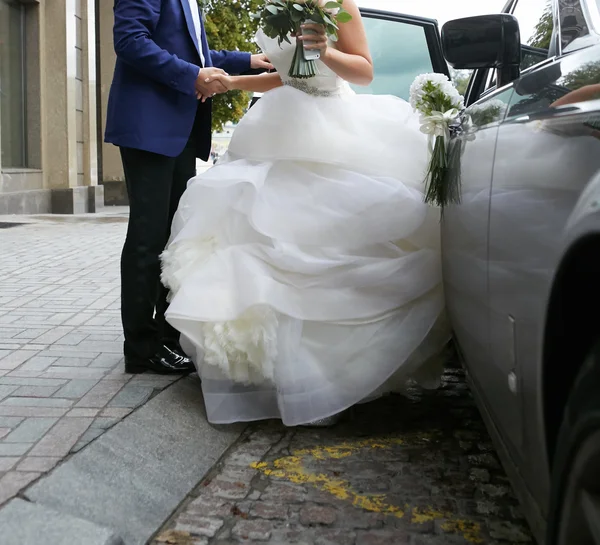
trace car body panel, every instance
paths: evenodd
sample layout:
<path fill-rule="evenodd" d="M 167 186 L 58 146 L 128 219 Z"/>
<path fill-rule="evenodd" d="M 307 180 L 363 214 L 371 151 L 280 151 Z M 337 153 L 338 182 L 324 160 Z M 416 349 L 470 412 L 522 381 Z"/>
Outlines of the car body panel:
<path fill-rule="evenodd" d="M 513 84 L 471 100 L 467 114 L 501 99 L 506 111 L 482 126 L 472 125 L 452 142 L 451 149 L 457 147 L 460 155 L 461 203 L 445 209 L 442 225 L 444 278 L 447 302 L 456 337 L 480 405 L 515 470 L 516 484 L 521 496 L 534 499 L 542 518 L 546 516 L 550 487 L 543 404 L 552 401 L 543 399 L 544 342 L 548 305 L 559 267 L 571 247 L 588 234 L 600 232 L 600 102 L 594 93 L 580 93 L 600 82 L 600 48 L 588 39 L 588 47 L 572 48 L 573 52 L 544 60 L 523 73 Z M 475 73 L 471 85 L 475 90 L 485 76 Z"/>

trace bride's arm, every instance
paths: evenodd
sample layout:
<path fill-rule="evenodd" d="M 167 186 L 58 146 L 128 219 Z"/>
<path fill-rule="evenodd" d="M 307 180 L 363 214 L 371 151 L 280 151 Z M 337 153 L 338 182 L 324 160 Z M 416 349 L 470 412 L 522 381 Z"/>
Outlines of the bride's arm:
<path fill-rule="evenodd" d="M 263 93 L 282 85 L 281 77 L 276 73 L 265 73 L 258 75 L 228 76 L 220 74 L 216 74 L 207 79 L 206 82 L 218 80 L 229 90 L 239 90 L 253 92 Z"/>
<path fill-rule="evenodd" d="M 374 76 L 372 60 L 370 54 L 365 30 L 360 12 L 354 0 L 344 0 L 344 9 L 352 15 L 352 20 L 339 25 L 337 48 L 327 47 L 327 39 L 323 33 L 323 27 L 316 25 L 305 25 L 305 28 L 311 28 L 320 33 L 321 41 L 314 44 L 309 43 L 312 36 L 308 35 L 303 38 L 307 42 L 306 49 L 321 49 L 322 53 L 321 60 L 333 71 L 343 79 L 353 84 L 368 86 L 372 81 Z"/>

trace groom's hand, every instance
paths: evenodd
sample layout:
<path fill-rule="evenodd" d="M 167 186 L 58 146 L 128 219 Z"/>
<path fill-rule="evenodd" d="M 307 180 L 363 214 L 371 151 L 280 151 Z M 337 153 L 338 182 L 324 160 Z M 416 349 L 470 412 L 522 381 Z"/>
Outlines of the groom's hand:
<path fill-rule="evenodd" d="M 263 69 L 268 71 L 274 69 L 274 67 L 269 61 L 265 54 L 252 54 L 251 57 L 251 61 L 250 63 L 251 69 Z"/>
<path fill-rule="evenodd" d="M 228 75 L 222 69 L 211 67 L 200 69 L 195 85 L 196 95 L 198 99 L 203 101 L 217 94 L 222 93 L 227 91 L 226 87 L 218 80 L 212 80 L 212 77 L 216 75 Z"/>

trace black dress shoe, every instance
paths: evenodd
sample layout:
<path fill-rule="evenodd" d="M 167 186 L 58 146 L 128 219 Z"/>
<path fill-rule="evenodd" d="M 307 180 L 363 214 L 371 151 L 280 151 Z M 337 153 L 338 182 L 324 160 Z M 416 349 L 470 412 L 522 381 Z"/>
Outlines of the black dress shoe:
<path fill-rule="evenodd" d="M 190 374 L 196 370 L 192 361 L 184 355 L 180 354 L 169 348 L 164 346 L 154 355 L 146 359 L 125 357 L 125 372 L 135 374 L 150 371 L 160 374 Z"/>

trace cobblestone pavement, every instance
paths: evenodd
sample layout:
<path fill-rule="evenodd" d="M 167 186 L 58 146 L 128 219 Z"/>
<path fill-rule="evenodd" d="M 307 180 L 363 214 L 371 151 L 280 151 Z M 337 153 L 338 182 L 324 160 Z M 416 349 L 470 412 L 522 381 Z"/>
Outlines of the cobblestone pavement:
<path fill-rule="evenodd" d="M 408 397 L 392 396 L 355 408 L 347 421 L 332 429 L 286 429 L 275 422 L 253 425 L 188 499 L 175 516 L 159 533 L 152 544 L 219 545 L 246 543 L 321 545 L 449 545 L 473 543 L 503 545 L 533 542 L 465 383 L 462 369 L 450 368 L 445 375 L 443 388 L 433 392 L 411 391 Z"/>
<path fill-rule="evenodd" d="M 119 312 L 119 258 L 126 227 L 126 215 L 113 213 L 104 216 L 27 218 L 0 218 L 0 505 L 69 456 L 96 438 L 171 382 L 170 378 L 142 375 L 137 376 L 125 375 L 122 369 L 122 342 Z M 5 221 L 29 223 L 9 228 L 2 228 Z"/>

